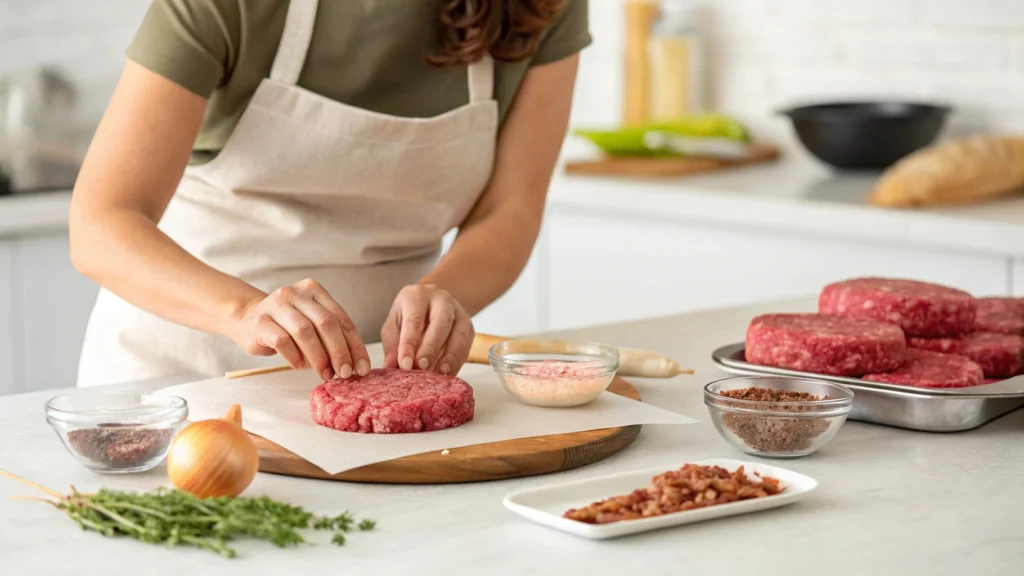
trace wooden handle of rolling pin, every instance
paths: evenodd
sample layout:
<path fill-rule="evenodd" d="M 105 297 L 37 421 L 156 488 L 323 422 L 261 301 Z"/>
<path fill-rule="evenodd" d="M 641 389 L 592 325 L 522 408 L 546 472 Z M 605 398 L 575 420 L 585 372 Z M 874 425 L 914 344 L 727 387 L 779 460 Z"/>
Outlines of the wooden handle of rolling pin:
<path fill-rule="evenodd" d="M 693 374 L 694 370 L 680 366 L 676 361 L 664 355 L 650 351 L 627 348 L 619 348 L 619 366 L 618 374 L 625 376 L 633 376 L 651 378 L 669 378 L 683 374 Z M 476 334 L 467 362 L 482 364 L 489 363 L 489 349 L 493 346 L 510 339 L 486 334 Z"/>
<path fill-rule="evenodd" d="M 693 374 L 694 370 L 680 366 L 676 361 L 664 355 L 649 351 L 626 348 L 619 348 L 619 375 L 652 378 L 669 378 L 683 374 Z M 510 339 L 486 334 L 476 334 L 466 362 L 477 364 L 488 364 L 490 347 Z M 225 373 L 225 378 L 230 379 L 290 370 L 290 365 L 234 371 Z"/>

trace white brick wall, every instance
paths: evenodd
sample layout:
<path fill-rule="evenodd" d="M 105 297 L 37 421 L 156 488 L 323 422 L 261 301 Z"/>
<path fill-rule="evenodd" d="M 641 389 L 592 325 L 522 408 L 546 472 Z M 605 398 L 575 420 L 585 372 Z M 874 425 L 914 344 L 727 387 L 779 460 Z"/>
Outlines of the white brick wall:
<path fill-rule="evenodd" d="M 706 0 L 710 63 L 709 93 L 719 109 L 740 116 L 769 137 L 791 142 L 787 125 L 771 113 L 789 103 L 829 97 L 879 96 L 947 99 L 957 107 L 953 129 L 1024 130 L 1024 0 Z M 123 63 L 123 52 L 149 2 L 145 0 L 0 0 L 0 73 L 37 64 L 55 64 L 79 84 L 86 113 L 97 116 L 102 112 Z M 575 125 L 612 125 L 618 122 L 621 104 L 623 0 L 589 0 L 595 44 L 584 56 L 574 111 Z"/>
<path fill-rule="evenodd" d="M 957 109 L 949 126 L 952 135 L 969 131 L 1024 131 L 1024 0 L 706 0 L 706 36 L 709 47 L 709 93 L 717 108 L 748 121 L 760 134 L 796 148 L 788 124 L 773 112 L 789 104 L 825 99 L 858 97 L 933 98 L 951 103 Z M 585 59 L 574 111 L 574 125 L 614 125 L 620 120 L 621 79 L 622 11 L 624 0 L 590 0 L 595 46 Z"/>

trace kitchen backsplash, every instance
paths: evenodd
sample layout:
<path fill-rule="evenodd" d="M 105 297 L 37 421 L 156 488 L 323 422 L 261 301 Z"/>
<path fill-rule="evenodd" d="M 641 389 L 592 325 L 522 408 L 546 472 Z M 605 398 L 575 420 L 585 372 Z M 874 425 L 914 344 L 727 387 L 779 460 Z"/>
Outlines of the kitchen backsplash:
<path fill-rule="evenodd" d="M 957 110 L 950 124 L 950 132 L 1024 130 L 1024 0 L 705 0 L 705 31 L 708 44 L 711 100 L 718 108 L 751 123 L 759 133 L 795 147 L 788 124 L 772 112 L 787 104 L 821 98 L 874 97 L 934 98 L 952 103 Z M 574 125 L 610 125 L 620 121 L 623 29 L 623 0 L 590 0 L 591 24 L 595 46 L 585 53 L 574 111 Z"/>
<path fill-rule="evenodd" d="M 950 129 L 1024 130 L 1024 0 L 706 0 L 706 28 L 709 45 L 711 101 L 721 110 L 736 115 L 752 124 L 759 132 L 791 143 L 785 123 L 771 115 L 781 105 L 821 97 L 884 96 L 944 99 L 958 107 Z M 99 117 L 119 74 L 125 48 L 149 3 L 141 0 L 0 0 L 0 73 L 36 64 L 55 63 L 81 87 L 85 112 Z M 585 53 L 574 111 L 575 125 L 612 125 L 620 119 L 623 31 L 622 0 L 590 0 L 591 22 L 596 44 Z"/>

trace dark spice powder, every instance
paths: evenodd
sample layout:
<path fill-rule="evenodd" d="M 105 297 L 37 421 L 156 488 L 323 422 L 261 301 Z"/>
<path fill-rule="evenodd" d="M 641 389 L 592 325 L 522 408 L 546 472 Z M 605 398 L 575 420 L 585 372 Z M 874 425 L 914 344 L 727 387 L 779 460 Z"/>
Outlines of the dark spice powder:
<path fill-rule="evenodd" d="M 77 453 L 92 460 L 114 468 L 129 468 L 140 465 L 160 455 L 171 439 L 172 430 L 167 428 L 155 429 L 128 427 L 117 424 L 100 424 L 98 428 L 94 428 L 74 430 L 68 433 L 68 440 Z"/>
<path fill-rule="evenodd" d="M 804 451 L 811 447 L 814 440 L 829 428 L 829 421 L 824 418 L 786 418 L 727 413 L 722 416 L 724 424 L 749 447 L 760 452 L 775 453 L 786 453 Z M 745 404 L 741 407 L 776 412 L 803 412 L 813 410 L 813 406 L 801 406 L 797 403 L 822 400 L 827 398 L 803 392 L 752 387 L 744 389 L 725 391 L 721 393 L 725 397 L 758 402 L 791 402 L 796 405 Z"/>

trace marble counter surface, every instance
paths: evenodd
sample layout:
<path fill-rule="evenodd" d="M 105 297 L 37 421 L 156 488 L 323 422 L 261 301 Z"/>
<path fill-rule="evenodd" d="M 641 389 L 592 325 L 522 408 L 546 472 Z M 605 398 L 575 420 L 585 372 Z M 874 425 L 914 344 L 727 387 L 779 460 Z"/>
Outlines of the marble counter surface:
<path fill-rule="evenodd" d="M 333 483 L 260 474 L 248 493 L 265 494 L 327 514 L 349 509 L 379 521 L 378 532 L 354 535 L 343 549 L 323 544 L 304 549 L 281 550 L 262 543 L 241 543 L 239 559 L 229 560 L 191 549 L 169 549 L 83 532 L 61 514 L 43 505 L 6 500 L 28 489 L 0 478 L 0 555 L 4 574 L 73 576 L 99 574 L 311 574 L 325 572 L 363 574 L 654 574 L 865 575 L 1020 575 L 1024 569 L 1023 409 L 973 431 L 946 435 L 918 433 L 849 421 L 830 444 L 812 457 L 790 461 L 767 461 L 817 478 L 820 488 L 802 503 L 774 510 L 603 542 L 586 541 L 527 522 L 502 508 L 502 496 L 515 489 L 650 467 L 674 468 L 689 460 L 717 457 L 745 458 L 717 435 L 702 404 L 701 385 L 720 377 L 709 357 L 715 347 L 739 339 L 752 314 L 768 311 L 799 311 L 813 308 L 813 301 L 805 300 L 707 312 L 573 332 L 569 336 L 662 351 L 697 369 L 696 376 L 665 380 L 633 380 L 647 402 L 702 420 L 690 426 L 645 426 L 634 446 L 598 464 L 556 475 L 458 486 L 398 486 Z M 94 490 L 101 486 L 145 490 L 167 482 L 162 469 L 136 476 L 100 476 L 83 469 L 69 456 L 43 418 L 42 405 L 51 392 L 0 397 L 0 467 L 56 489 Z M 167 380 L 141 385 L 153 389 L 173 382 Z"/>

